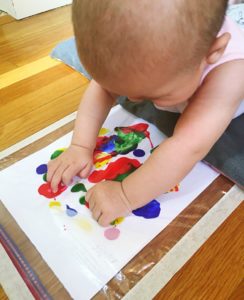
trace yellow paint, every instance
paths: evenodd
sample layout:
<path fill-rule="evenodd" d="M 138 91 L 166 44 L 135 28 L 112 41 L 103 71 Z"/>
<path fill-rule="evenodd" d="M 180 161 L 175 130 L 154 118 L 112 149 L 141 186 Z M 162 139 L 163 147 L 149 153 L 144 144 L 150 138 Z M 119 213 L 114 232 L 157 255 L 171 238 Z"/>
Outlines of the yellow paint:
<path fill-rule="evenodd" d="M 95 158 L 95 160 L 100 159 L 102 159 L 104 157 L 110 157 L 101 161 L 96 162 L 95 164 L 95 168 L 97 168 L 97 169 L 102 167 L 107 164 L 108 164 L 112 157 L 113 156 L 111 156 L 107 153 L 105 152 L 101 152 L 103 153 L 98 153 Z"/>
<path fill-rule="evenodd" d="M 113 225 L 117 225 L 123 222 L 125 218 L 124 217 L 120 217 L 116 219 L 113 223 Z"/>
<path fill-rule="evenodd" d="M 101 128 L 99 132 L 99 136 L 103 136 L 109 132 L 109 129 L 105 128 Z"/>
<path fill-rule="evenodd" d="M 56 150 L 60 151 L 66 151 L 68 149 L 66 148 L 60 148 Z"/>
<path fill-rule="evenodd" d="M 91 232 L 92 230 L 92 226 L 90 222 L 84 218 L 80 218 L 75 220 L 75 224 L 77 225 L 84 230 L 88 232 Z"/>
<path fill-rule="evenodd" d="M 57 201 L 51 201 L 49 204 L 49 206 L 50 208 L 55 207 L 61 207 L 61 203 Z"/>
<path fill-rule="evenodd" d="M 10 71 L 0 75 L 0 89 L 4 88 L 13 84 L 19 81 L 23 80 L 32 76 L 40 73 L 41 72 L 51 68 L 59 64 L 60 64 L 60 62 L 51 58 L 51 57 L 47 56 L 40 59 Z"/>
<path fill-rule="evenodd" d="M 98 169 L 109 163 L 109 162 L 111 159 L 112 158 L 99 162 L 95 163 L 95 168 Z"/>

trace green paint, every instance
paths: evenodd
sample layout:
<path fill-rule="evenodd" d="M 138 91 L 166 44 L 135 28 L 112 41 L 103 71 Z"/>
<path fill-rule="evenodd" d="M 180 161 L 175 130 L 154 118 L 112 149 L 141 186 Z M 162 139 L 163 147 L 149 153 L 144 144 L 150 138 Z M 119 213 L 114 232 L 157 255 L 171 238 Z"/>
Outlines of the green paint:
<path fill-rule="evenodd" d="M 80 204 L 85 205 L 86 201 L 85 200 L 85 196 L 82 196 L 82 198 L 81 196 L 79 200 Z"/>
<path fill-rule="evenodd" d="M 56 158 L 65 151 L 61 150 L 56 150 L 51 156 L 51 160 Z"/>
<path fill-rule="evenodd" d="M 43 176 L 43 179 L 46 183 L 47 181 L 47 174 L 46 172 Z"/>
<path fill-rule="evenodd" d="M 153 153 L 154 151 L 155 150 L 159 147 L 157 146 L 153 148 L 150 150 L 151 155 Z"/>
<path fill-rule="evenodd" d="M 79 191 L 87 192 L 87 190 L 84 184 L 83 183 L 80 183 L 76 184 L 72 187 L 71 192 L 81 192 Z"/>
<path fill-rule="evenodd" d="M 136 170 L 136 168 L 132 166 L 131 165 L 131 169 L 126 173 L 118 175 L 113 181 L 116 181 L 121 182 L 128 176 Z"/>
<path fill-rule="evenodd" d="M 115 151 L 121 154 L 125 154 L 137 148 L 138 144 L 145 138 L 145 134 L 142 132 L 137 132 L 123 133 L 123 131 L 119 129 L 117 129 L 117 132 L 118 138 L 115 143 Z"/>
<path fill-rule="evenodd" d="M 112 226 L 116 224 L 116 220 L 113 221 L 109 224 L 112 225 Z"/>

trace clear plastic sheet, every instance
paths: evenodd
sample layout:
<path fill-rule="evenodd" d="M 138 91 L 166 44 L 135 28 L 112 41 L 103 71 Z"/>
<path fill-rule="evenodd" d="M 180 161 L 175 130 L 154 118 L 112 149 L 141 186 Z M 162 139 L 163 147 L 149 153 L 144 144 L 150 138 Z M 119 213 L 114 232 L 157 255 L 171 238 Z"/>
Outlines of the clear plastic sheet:
<path fill-rule="evenodd" d="M 122 299 L 124 295 L 158 263 L 163 257 L 190 229 L 202 217 L 234 184 L 223 176 L 220 176 L 203 192 L 183 211 L 155 238 L 139 253 L 109 282 L 102 289 L 93 299 L 95 300 L 104 299 Z M 1 222 L 8 234 L 15 242 L 18 248 L 39 277 L 42 283 L 49 293 L 55 299 L 70 299 L 70 297 L 62 285 L 44 261 L 35 248 L 21 230 L 2 204 L 0 206 L 0 218 Z M 72 128 L 72 124 L 68 124 L 61 129 L 36 142 L 22 150 L 0 161 L 2 169 L 8 166 L 22 158 L 29 155 L 35 151 L 42 148 L 60 136 L 64 134 Z"/>

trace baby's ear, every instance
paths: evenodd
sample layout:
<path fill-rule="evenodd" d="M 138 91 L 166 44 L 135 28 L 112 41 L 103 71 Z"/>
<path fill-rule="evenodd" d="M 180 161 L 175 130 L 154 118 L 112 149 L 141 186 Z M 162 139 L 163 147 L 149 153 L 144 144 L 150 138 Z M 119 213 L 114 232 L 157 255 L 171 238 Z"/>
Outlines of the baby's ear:
<path fill-rule="evenodd" d="M 209 64 L 213 64 L 217 62 L 223 54 L 228 44 L 231 37 L 230 33 L 227 32 L 217 37 L 212 45 L 209 50 L 208 54 L 206 58 L 206 62 Z"/>

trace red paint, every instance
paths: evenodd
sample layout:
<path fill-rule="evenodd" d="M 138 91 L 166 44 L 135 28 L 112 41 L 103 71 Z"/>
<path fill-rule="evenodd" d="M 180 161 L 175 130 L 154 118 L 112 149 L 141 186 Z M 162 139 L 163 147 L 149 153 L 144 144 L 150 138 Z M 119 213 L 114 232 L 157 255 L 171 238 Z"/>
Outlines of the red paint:
<path fill-rule="evenodd" d="M 96 158 L 96 155 L 101 154 L 99 153 L 103 153 L 101 151 L 97 151 L 95 152 L 94 153 L 94 161 L 93 159 L 94 164 L 97 163 L 104 162 L 102 161 L 108 160 L 112 158 L 112 155 L 108 154 L 110 155 L 103 156 L 105 157 Z"/>
<path fill-rule="evenodd" d="M 117 160 L 109 164 L 108 166 L 105 170 L 93 171 L 88 178 L 89 181 L 93 183 L 97 183 L 103 180 L 112 180 L 116 178 L 118 176 L 126 173 L 131 170 L 131 166 L 137 168 L 141 166 L 141 164 L 138 160 L 125 157 L 122 157 Z"/>
<path fill-rule="evenodd" d="M 49 182 L 42 184 L 38 189 L 38 193 L 43 196 L 50 199 L 55 197 L 59 195 L 68 188 L 66 187 L 68 186 L 66 186 L 61 183 L 59 183 L 58 187 L 58 191 L 54 193 L 51 188 L 51 186 Z"/>

